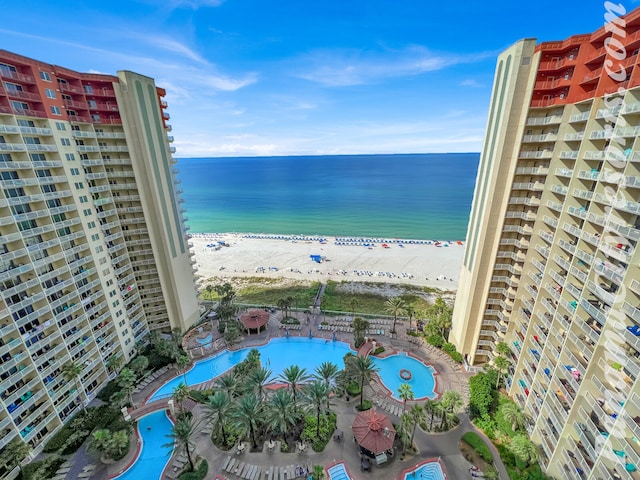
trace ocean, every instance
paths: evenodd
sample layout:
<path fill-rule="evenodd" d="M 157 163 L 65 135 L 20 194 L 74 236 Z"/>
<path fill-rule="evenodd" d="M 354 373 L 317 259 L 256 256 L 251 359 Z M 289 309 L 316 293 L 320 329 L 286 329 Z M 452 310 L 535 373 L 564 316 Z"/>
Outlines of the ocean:
<path fill-rule="evenodd" d="M 352 155 L 218 158 L 180 158 L 177 165 L 191 233 L 244 232 L 258 233 L 381 237 L 417 239 L 465 240 L 480 153 L 455 154 Z"/>

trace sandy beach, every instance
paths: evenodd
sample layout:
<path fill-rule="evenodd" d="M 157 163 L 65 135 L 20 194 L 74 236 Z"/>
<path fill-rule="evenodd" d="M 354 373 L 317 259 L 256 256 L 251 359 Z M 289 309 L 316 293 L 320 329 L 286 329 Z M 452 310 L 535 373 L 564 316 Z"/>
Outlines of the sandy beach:
<path fill-rule="evenodd" d="M 192 234 L 191 239 L 199 274 L 204 283 L 212 277 L 225 278 L 248 276 L 281 277 L 314 281 L 339 280 L 421 285 L 451 291 L 457 290 L 459 273 L 464 252 L 463 242 L 402 240 L 390 240 L 385 248 L 383 239 L 360 239 L 325 237 L 322 243 L 316 237 L 299 237 L 283 235 L 265 235 L 234 233 Z M 313 262 L 311 255 L 321 256 L 321 263 Z"/>

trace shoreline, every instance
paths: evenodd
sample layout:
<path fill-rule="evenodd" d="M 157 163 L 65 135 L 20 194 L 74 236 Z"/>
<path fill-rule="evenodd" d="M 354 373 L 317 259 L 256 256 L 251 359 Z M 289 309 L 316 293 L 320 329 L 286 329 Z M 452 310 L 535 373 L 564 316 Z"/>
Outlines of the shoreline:
<path fill-rule="evenodd" d="M 205 281 L 212 278 L 257 277 L 283 278 L 312 281 L 328 281 L 375 282 L 393 284 L 407 284 L 435 288 L 446 291 L 456 291 L 465 247 L 463 241 L 399 239 L 365 237 L 319 236 L 240 233 L 199 233 L 190 235 L 189 241 L 193 246 L 199 276 Z"/>

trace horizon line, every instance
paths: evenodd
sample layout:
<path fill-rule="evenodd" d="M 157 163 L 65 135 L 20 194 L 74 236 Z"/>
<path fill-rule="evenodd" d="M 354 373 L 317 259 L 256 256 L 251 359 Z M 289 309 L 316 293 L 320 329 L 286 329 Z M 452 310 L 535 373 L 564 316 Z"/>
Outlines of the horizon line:
<path fill-rule="evenodd" d="M 372 153 L 342 154 L 338 153 L 334 154 L 305 154 L 283 155 L 242 155 L 220 156 L 203 156 L 181 157 L 175 156 L 174 158 L 180 160 L 218 158 L 273 158 L 296 157 L 326 157 L 349 156 L 355 157 L 358 156 L 399 156 L 422 155 L 466 155 L 475 154 L 479 155 L 481 152 L 433 152 L 397 153 Z"/>

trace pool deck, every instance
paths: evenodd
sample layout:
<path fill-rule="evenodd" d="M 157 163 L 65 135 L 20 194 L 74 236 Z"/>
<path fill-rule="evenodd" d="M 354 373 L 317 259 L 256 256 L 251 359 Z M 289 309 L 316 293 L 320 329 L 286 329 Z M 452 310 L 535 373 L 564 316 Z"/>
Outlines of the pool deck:
<path fill-rule="evenodd" d="M 196 454 L 206 459 L 209 464 L 207 479 L 220 478 L 232 480 L 240 479 L 251 480 L 291 478 L 296 465 L 328 465 L 344 461 L 355 479 L 395 479 L 400 477 L 402 472 L 428 459 L 439 458 L 446 469 L 448 479 L 470 479 L 469 464 L 459 452 L 458 443 L 462 435 L 468 431 L 477 431 L 465 414 L 460 414 L 460 425 L 445 433 L 426 433 L 418 427 L 414 440 L 419 453 L 401 460 L 399 451 L 380 467 L 372 466 L 370 471 L 360 472 L 360 454 L 351 434 L 351 426 L 356 414 L 357 399 L 335 398 L 333 410 L 337 413 L 337 428 L 345 433 L 342 441 L 330 440 L 323 452 L 317 454 L 308 446 L 303 453 L 281 453 L 278 447 L 269 452 L 265 445 L 261 451 L 236 454 L 235 450 L 226 452 L 214 446 L 210 438 L 211 426 L 196 436 Z M 438 378 L 436 390 L 440 395 L 449 390 L 458 391 L 467 403 L 468 397 L 468 378 L 472 375 L 465 372 L 444 353 L 424 343 L 422 339 L 407 335 L 405 325 L 398 321 L 397 329 L 399 333 L 397 338 L 375 337 L 376 342 L 385 347 L 386 353 L 392 350 L 407 352 L 435 368 Z M 365 388 L 365 398 L 373 400 L 375 409 L 386 410 L 394 423 L 398 422 L 402 409 L 402 403 L 393 399 L 381 383 L 374 380 L 371 385 Z M 280 312 L 271 315 L 267 330 L 257 335 L 247 336 L 232 349 L 237 349 L 266 344 L 270 339 L 286 336 L 286 330 L 279 327 Z M 290 330 L 289 335 L 308 337 L 311 330 L 313 337 L 332 339 L 334 332 L 317 329 L 324 318 L 322 315 L 300 314 L 301 324 L 299 330 Z M 106 480 L 119 473 L 135 460 L 134 452 L 130 452 L 124 459 L 112 465 L 99 465 L 91 478 Z M 178 370 L 168 369 L 165 373 L 155 379 L 133 397 L 135 405 L 142 405 L 151 394 L 167 381 L 176 376 Z M 208 357 L 218 352 L 221 348 L 204 350 L 202 357 L 198 348 L 191 352 L 195 360 Z M 350 343 L 353 337 L 352 333 L 336 332 L 336 340 Z M 205 413 L 203 407 L 196 404 L 192 410 L 197 418 Z M 173 480 L 173 471 L 169 466 L 162 479 Z M 499 464 L 500 478 L 508 479 L 505 468 Z M 422 402 L 407 402 L 407 409 L 413 403 Z M 167 462 L 173 462 L 173 457 Z"/>

